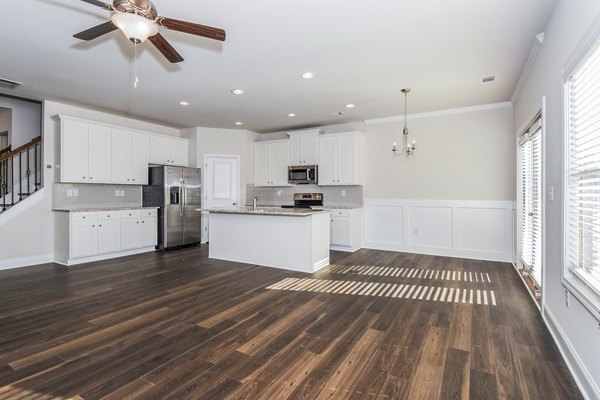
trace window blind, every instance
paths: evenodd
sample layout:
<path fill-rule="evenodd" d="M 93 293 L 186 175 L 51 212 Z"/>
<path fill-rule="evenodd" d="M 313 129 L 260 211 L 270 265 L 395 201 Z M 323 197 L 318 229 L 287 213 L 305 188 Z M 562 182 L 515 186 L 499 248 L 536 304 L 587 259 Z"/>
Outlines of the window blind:
<path fill-rule="evenodd" d="M 542 189 L 542 136 L 541 115 L 538 114 L 522 135 L 519 148 L 521 174 L 520 175 L 520 235 L 519 250 L 521 261 L 537 286 L 541 289 L 542 279 Z"/>
<path fill-rule="evenodd" d="M 600 46 L 596 46 L 584 61 L 571 76 L 567 83 L 568 143 L 568 182 L 566 182 L 567 196 L 566 212 L 567 220 L 566 250 L 567 256 L 567 266 L 573 275 L 580 279 L 590 289 L 600 296 Z"/>

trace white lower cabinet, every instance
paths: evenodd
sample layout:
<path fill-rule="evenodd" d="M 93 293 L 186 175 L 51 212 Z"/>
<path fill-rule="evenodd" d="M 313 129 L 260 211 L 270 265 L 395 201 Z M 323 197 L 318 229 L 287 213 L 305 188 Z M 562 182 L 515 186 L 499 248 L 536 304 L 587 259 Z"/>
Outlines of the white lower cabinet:
<path fill-rule="evenodd" d="M 98 221 L 97 238 L 97 253 L 99 254 L 114 253 L 120 250 L 120 220 L 111 220 L 109 221 Z"/>
<path fill-rule="evenodd" d="M 140 242 L 140 223 L 139 219 L 121 219 L 121 231 L 120 250 L 129 250 L 139 248 Z"/>
<path fill-rule="evenodd" d="M 140 247 L 144 247 L 155 246 L 157 242 L 157 217 L 144 217 L 140 219 Z"/>
<path fill-rule="evenodd" d="M 70 235 L 71 241 L 70 252 L 71 258 L 77 258 L 91 256 L 97 254 L 97 236 L 96 221 L 88 221 L 86 222 L 72 222 L 70 229 Z"/>
<path fill-rule="evenodd" d="M 352 209 L 330 209 L 330 248 L 336 250 L 354 252 L 362 247 L 362 238 L 363 234 L 362 221 L 362 209 L 358 208 Z"/>
<path fill-rule="evenodd" d="M 157 209 L 132 210 L 103 211 L 60 213 L 58 217 L 58 229 L 67 232 L 65 243 L 58 246 L 57 257 L 57 262 L 67 265 L 71 265 L 154 250 L 157 243 Z"/>

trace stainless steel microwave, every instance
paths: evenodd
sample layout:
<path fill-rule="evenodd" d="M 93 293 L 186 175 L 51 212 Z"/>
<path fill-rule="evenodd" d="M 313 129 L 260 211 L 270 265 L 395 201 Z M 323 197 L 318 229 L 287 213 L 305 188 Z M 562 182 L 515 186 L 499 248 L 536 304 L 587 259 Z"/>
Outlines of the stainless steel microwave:
<path fill-rule="evenodd" d="M 309 165 L 307 166 L 292 166 L 288 167 L 288 183 L 293 184 L 318 184 L 318 165 Z"/>

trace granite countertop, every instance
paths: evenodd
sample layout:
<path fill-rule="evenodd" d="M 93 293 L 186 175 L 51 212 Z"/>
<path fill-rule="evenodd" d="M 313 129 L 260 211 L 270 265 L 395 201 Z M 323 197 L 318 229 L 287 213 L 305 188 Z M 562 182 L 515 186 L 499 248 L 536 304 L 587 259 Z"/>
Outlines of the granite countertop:
<path fill-rule="evenodd" d="M 51 211 L 60 212 L 86 212 L 107 211 L 133 210 L 152 209 L 157 209 L 160 207 L 152 207 L 132 206 L 134 207 L 128 206 L 130 207 L 98 207 L 76 208 L 55 208 Z"/>
<path fill-rule="evenodd" d="M 325 205 L 321 207 L 314 207 L 314 209 L 321 209 L 325 210 L 336 209 L 356 209 L 363 208 L 363 206 L 361 205 Z"/>
<path fill-rule="evenodd" d="M 234 209 L 198 209 L 195 211 L 205 211 L 210 213 L 231 214 L 265 215 L 272 216 L 290 216 L 299 217 L 308 216 L 321 213 L 325 213 L 329 211 L 323 210 L 299 209 L 295 209 L 276 207 L 259 207 L 255 210 L 251 207 L 246 206 Z"/>

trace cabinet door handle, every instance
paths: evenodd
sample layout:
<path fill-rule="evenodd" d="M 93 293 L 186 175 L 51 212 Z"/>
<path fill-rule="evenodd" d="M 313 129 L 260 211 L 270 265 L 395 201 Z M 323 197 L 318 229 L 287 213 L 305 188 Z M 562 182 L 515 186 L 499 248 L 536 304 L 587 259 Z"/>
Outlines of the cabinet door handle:
<path fill-rule="evenodd" d="M 86 179 L 85 175 L 84 177 L 83 175 L 82 179 Z"/>
<path fill-rule="evenodd" d="M 130 181 L 129 177 L 128 179 L 127 177 L 127 181 Z"/>
<path fill-rule="evenodd" d="M 131 179 L 134 181 L 135 181 L 135 178 Z"/>
<path fill-rule="evenodd" d="M 145 223 L 145 221 L 142 221 L 142 223 Z"/>
<path fill-rule="evenodd" d="M 92 227 L 95 227 L 95 225 L 92 225 Z"/>
<path fill-rule="evenodd" d="M 137 221 L 136 224 L 139 224 L 139 221 Z"/>
<path fill-rule="evenodd" d="M 86 219 L 86 216 L 81 217 L 84 219 Z"/>
<path fill-rule="evenodd" d="M 100 225 L 99 223 L 99 227 L 102 227 L 101 223 Z"/>

